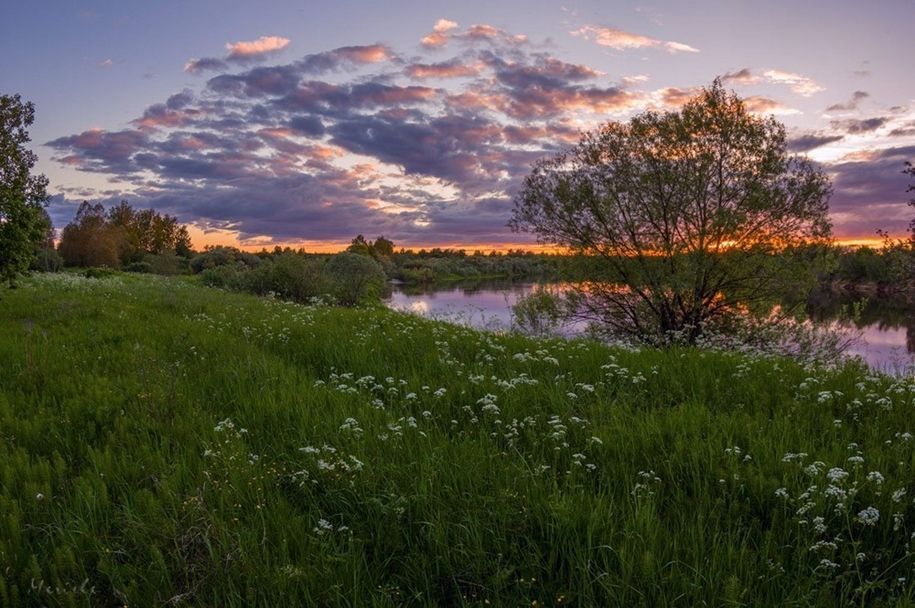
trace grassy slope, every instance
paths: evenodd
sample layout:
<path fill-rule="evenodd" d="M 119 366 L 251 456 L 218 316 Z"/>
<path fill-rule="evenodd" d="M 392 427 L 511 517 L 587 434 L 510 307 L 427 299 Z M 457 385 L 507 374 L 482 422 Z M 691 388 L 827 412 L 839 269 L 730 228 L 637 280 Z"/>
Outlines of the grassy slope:
<path fill-rule="evenodd" d="M 913 457 L 915 382 L 872 378 L 856 367 L 815 375 L 788 363 L 685 351 L 627 353 L 584 342 L 543 342 L 488 335 L 385 311 L 314 309 L 197 287 L 177 280 L 122 276 L 98 280 L 61 275 L 34 278 L 0 302 L 0 605 L 235 605 L 529 605 L 811 605 L 912 603 Z M 850 473 L 832 485 L 848 495 L 824 495 L 831 466 Z M 863 524 L 857 514 L 870 505 L 881 513 L 875 526 Z M 782 459 L 788 453 L 807 452 L 801 463 Z M 73 590 L 87 578 L 93 595 Z"/>

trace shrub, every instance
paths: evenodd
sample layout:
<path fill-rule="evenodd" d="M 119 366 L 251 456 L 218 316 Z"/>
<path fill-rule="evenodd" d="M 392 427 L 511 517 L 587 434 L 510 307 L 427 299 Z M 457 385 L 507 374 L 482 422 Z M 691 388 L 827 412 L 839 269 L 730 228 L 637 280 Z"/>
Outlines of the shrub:
<path fill-rule="evenodd" d="M 85 271 L 84 275 L 86 278 L 97 279 L 106 278 L 112 276 L 115 271 L 108 267 L 90 267 Z"/>
<path fill-rule="evenodd" d="M 332 256 L 324 267 L 324 276 L 329 284 L 330 291 L 340 305 L 347 306 L 353 306 L 379 298 L 386 284 L 386 278 L 382 268 L 378 262 L 371 258 L 347 252 Z"/>
<path fill-rule="evenodd" d="M 30 270 L 45 272 L 57 272 L 63 266 L 63 260 L 59 253 L 54 248 L 40 248 L 37 252 L 30 266 Z"/>
<path fill-rule="evenodd" d="M 241 273 L 240 277 L 243 282 L 243 290 L 262 295 L 270 295 L 299 302 L 305 302 L 327 291 L 322 273 L 322 264 L 316 260 L 292 253 L 284 253 L 270 260 L 265 260 L 256 268 Z"/>
<path fill-rule="evenodd" d="M 194 257 L 190 261 L 190 268 L 195 273 L 199 273 L 209 268 L 240 263 L 247 267 L 254 268 L 260 264 L 261 259 L 254 255 L 229 247 L 216 247 Z"/>
<path fill-rule="evenodd" d="M 512 320 L 514 325 L 522 332 L 530 335 L 543 336 L 555 334 L 564 321 L 568 316 L 561 295 L 543 287 L 539 287 L 521 298 L 511 307 Z"/>
<path fill-rule="evenodd" d="M 148 254 L 144 256 L 143 260 L 150 268 L 150 272 L 161 275 L 170 275 L 185 274 L 189 272 L 190 268 L 187 259 L 172 253 L 163 253 L 161 254 Z"/>
<path fill-rule="evenodd" d="M 202 283 L 207 286 L 226 289 L 241 290 L 241 282 L 240 275 L 242 271 L 235 265 L 221 265 L 207 268 L 200 273 Z"/>
<path fill-rule="evenodd" d="M 133 262 L 127 266 L 125 270 L 129 272 L 140 273 L 153 273 L 152 266 L 147 262 Z"/>

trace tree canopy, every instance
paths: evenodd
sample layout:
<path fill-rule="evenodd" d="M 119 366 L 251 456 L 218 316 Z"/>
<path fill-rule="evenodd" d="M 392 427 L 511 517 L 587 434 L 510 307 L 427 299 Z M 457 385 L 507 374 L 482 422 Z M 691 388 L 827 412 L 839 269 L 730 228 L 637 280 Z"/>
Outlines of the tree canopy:
<path fill-rule="evenodd" d="M 49 219 L 44 207 L 49 199 L 47 192 L 48 180 L 44 175 L 33 175 L 32 170 L 37 159 L 36 155 L 26 147 L 30 140 L 28 129 L 34 122 L 34 104 L 22 101 L 19 95 L 0 95 L 0 281 L 5 281 L 12 285 L 18 275 L 28 270 L 39 244 L 45 239 L 50 227 Z"/>
<path fill-rule="evenodd" d="M 122 200 L 119 204 L 106 211 L 102 204 L 83 202 L 78 209 L 74 221 L 67 225 L 62 232 L 60 251 L 66 264 L 80 266 L 108 266 L 113 267 L 142 261 L 146 255 L 177 254 L 187 256 L 190 252 L 190 238 L 185 226 L 181 225 L 176 218 L 150 209 L 136 210 Z"/>
<path fill-rule="evenodd" d="M 789 267 L 785 253 L 802 244 L 825 241 L 831 229 L 827 213 L 831 188 L 827 176 L 807 159 L 787 155 L 785 127 L 772 117 L 753 116 L 735 94 L 727 92 L 718 80 L 675 112 L 646 111 L 627 122 L 609 122 L 583 135 L 577 146 L 536 163 L 516 197 L 511 225 L 515 230 L 535 232 L 541 242 L 567 247 L 576 253 L 599 257 L 611 271 L 615 284 L 594 281 L 578 290 L 578 311 L 611 331 L 649 342 L 695 341 L 707 326 L 742 305 L 767 298 L 783 284 Z"/>

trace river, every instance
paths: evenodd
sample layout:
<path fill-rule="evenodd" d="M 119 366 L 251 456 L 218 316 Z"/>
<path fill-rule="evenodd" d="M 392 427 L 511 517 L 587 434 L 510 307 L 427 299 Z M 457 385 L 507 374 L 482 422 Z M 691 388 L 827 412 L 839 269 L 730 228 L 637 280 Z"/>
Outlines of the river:
<path fill-rule="evenodd" d="M 529 282 L 471 281 L 442 285 L 407 286 L 395 285 L 386 303 L 392 308 L 490 330 L 505 330 L 511 328 L 511 306 L 521 297 L 531 292 L 538 284 Z M 867 302 L 861 310 L 855 324 L 847 325 L 840 330 L 856 338 L 846 354 L 862 357 L 873 369 L 898 375 L 915 372 L 915 310 L 905 305 L 873 299 Z M 852 301 L 836 298 L 820 302 L 809 311 L 810 317 L 819 322 L 834 321 L 842 308 Z"/>

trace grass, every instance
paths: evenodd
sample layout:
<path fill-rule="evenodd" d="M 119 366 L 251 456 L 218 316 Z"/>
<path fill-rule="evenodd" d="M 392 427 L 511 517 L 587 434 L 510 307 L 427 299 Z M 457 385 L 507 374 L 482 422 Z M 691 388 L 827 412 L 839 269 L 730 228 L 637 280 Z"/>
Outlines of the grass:
<path fill-rule="evenodd" d="M 915 380 L 872 375 L 855 364 L 831 371 L 803 369 L 790 361 L 686 350 L 626 352 L 583 341 L 541 341 L 482 333 L 384 310 L 312 308 L 200 287 L 178 279 L 120 275 L 96 279 L 64 274 L 34 277 L 0 299 L 0 606 L 174 605 L 179 606 L 486 606 L 759 606 L 914 605 L 913 569 Z"/>

